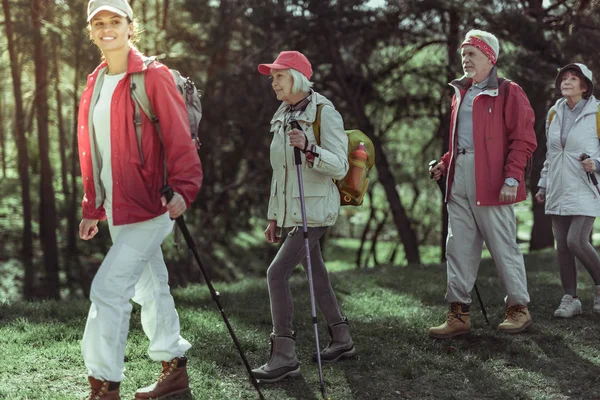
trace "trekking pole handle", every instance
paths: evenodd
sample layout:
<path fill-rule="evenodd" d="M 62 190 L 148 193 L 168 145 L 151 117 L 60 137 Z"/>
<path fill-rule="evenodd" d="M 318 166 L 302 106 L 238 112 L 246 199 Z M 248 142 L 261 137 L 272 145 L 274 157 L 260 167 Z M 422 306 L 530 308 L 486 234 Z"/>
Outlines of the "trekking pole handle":
<path fill-rule="evenodd" d="M 442 175 L 436 182 L 444 198 L 446 191 L 444 178 Z M 440 163 L 440 161 L 434 159 L 429 162 L 429 175 L 430 179 L 433 179 L 434 177 L 432 170 L 432 169 Z"/>
<path fill-rule="evenodd" d="M 165 196 L 166 200 L 167 200 L 167 204 L 173 199 L 174 195 L 174 193 L 170 185 L 166 184 L 160 190 L 160 194 Z M 183 221 L 183 215 L 182 215 L 175 219 L 178 221 L 180 220 Z M 182 231 L 183 233 L 183 228 Z"/>
<path fill-rule="evenodd" d="M 301 151 L 298 147 L 294 147 L 295 165 L 300 165 L 302 164 Z M 300 125 L 296 120 L 291 120 L 290 123 L 291 127 L 298 130 L 303 131 Z"/>
<path fill-rule="evenodd" d="M 168 204 L 172 199 L 174 197 L 174 193 L 170 185 L 167 184 L 160 189 L 160 194 L 165 196 Z"/>
<path fill-rule="evenodd" d="M 588 176 L 591 180 L 593 184 L 597 186 L 598 184 L 598 182 L 594 172 L 587 172 Z M 585 153 L 582 153 L 579 158 L 581 162 L 582 161 L 590 158 L 590 156 Z"/>
<path fill-rule="evenodd" d="M 431 160 L 428 165 L 429 167 L 429 173 L 430 179 L 433 179 L 433 174 L 432 170 L 436 165 L 437 167 L 438 161 L 434 159 L 435 160 Z"/>

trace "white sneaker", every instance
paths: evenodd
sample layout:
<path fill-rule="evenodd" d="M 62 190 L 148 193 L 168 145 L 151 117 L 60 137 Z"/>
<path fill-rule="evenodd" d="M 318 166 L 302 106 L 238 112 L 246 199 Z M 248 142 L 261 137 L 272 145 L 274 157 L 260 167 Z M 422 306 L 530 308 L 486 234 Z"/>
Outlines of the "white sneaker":
<path fill-rule="evenodd" d="M 594 298 L 593 309 L 594 313 L 596 313 L 600 314 L 600 285 L 598 285 L 594 287 Z"/>
<path fill-rule="evenodd" d="M 555 310 L 554 315 L 556 317 L 569 318 L 582 313 L 582 308 L 581 301 L 577 298 L 573 298 L 570 294 L 565 294 L 561 300 L 559 307 Z M 600 309 L 600 298 L 598 306 Z"/>

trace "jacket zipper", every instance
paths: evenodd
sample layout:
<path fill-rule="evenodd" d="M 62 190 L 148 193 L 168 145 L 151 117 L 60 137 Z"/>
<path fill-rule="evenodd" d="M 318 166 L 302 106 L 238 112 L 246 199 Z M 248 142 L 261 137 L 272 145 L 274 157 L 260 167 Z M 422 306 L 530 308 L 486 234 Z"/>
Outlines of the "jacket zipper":
<path fill-rule="evenodd" d="M 284 155 L 284 183 L 283 187 L 282 192 L 284 203 L 284 207 L 282 223 L 282 228 L 285 223 L 287 216 L 287 198 L 286 194 L 287 186 L 287 170 L 288 172 L 287 163 L 287 152 L 285 140 L 285 125 L 283 125 L 284 134 L 283 135 L 282 139 L 283 143 Z"/>
<path fill-rule="evenodd" d="M 458 115 L 458 111 L 460 107 L 462 100 L 461 92 L 458 88 L 453 85 L 451 85 L 455 91 L 455 95 L 457 96 L 457 110 L 455 118 L 454 125 L 452 131 L 452 137 L 450 138 L 451 142 L 450 144 L 454 150 L 451 153 L 449 164 L 446 175 L 446 186 L 445 201 L 449 201 L 449 186 L 450 168 L 452 168 L 454 157 L 457 150 L 455 139 Z"/>

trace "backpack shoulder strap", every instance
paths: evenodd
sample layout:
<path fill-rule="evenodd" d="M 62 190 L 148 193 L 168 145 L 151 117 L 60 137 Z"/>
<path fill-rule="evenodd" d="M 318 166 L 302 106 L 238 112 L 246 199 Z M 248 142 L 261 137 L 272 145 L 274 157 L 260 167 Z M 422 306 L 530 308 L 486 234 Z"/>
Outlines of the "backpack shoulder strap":
<path fill-rule="evenodd" d="M 550 110 L 549 110 L 547 122 L 547 126 L 549 127 L 552 121 L 556 114 L 556 111 L 554 106 L 552 106 Z"/>
<path fill-rule="evenodd" d="M 313 123 L 313 131 L 318 147 L 321 143 L 320 138 L 321 115 L 323 104 L 318 104 L 317 107 L 316 117 L 314 122 Z"/>
<path fill-rule="evenodd" d="M 142 110 L 154 123 L 158 122 L 149 99 L 145 86 L 145 71 L 144 71 L 131 74 L 131 86 L 130 86 L 132 97 Z M 151 63 L 156 61 L 156 57 L 144 57 L 144 63 L 147 68 Z"/>
<path fill-rule="evenodd" d="M 140 158 L 142 165 L 144 165 L 144 160 L 142 150 L 142 122 L 140 108 L 155 125 L 160 140 L 164 149 L 164 144 L 161 130 L 158 118 L 155 113 L 146 90 L 145 81 L 145 71 L 141 72 L 136 72 L 131 74 L 130 83 L 130 88 L 131 96 L 134 101 L 134 120 Z M 156 61 L 156 57 L 144 57 L 144 65 L 147 67 L 152 63 Z M 166 153 L 165 151 L 164 170 L 164 182 L 166 185 L 167 177 L 167 172 Z"/>

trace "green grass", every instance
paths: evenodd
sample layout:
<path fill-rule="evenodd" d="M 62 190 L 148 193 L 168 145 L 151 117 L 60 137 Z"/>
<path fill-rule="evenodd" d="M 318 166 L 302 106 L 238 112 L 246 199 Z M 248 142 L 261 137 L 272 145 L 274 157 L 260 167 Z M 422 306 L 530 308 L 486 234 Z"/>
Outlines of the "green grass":
<path fill-rule="evenodd" d="M 487 326 L 476 302 L 472 309 L 473 333 L 460 339 L 432 340 L 426 335 L 427 327 L 441 323 L 444 314 L 445 268 L 439 265 L 399 267 L 388 266 L 358 270 L 348 263 L 340 262 L 331 274 L 334 287 L 344 312 L 350 319 L 352 332 L 359 354 L 356 359 L 323 368 L 328 395 L 334 400 L 397 399 L 529 399 L 549 400 L 597 398 L 600 394 L 597 377 L 600 373 L 599 323 L 592 311 L 592 284 L 587 274 L 580 274 L 580 292 L 585 314 L 570 320 L 553 319 L 552 314 L 562 295 L 553 251 L 526 256 L 534 324 L 526 333 L 514 336 L 499 333 L 494 328 L 502 319 L 502 292 L 491 260 L 483 260 L 477 283 L 491 319 L 491 326 Z M 81 301 L 30 303 L 16 302 L 0 306 L 0 345 L 3 367 L 0 371 L 0 399 L 25 399 L 46 400 L 83 398 L 87 391 L 86 372 L 81 359 L 79 344 L 89 303 Z M 182 333 L 194 346 L 187 354 L 194 399 L 257 399 L 239 356 L 205 286 L 196 285 L 173 291 L 182 323 Z M 223 305 L 253 367 L 266 361 L 271 323 L 265 279 L 246 279 L 234 284 L 214 283 L 222 295 Z M 314 344 L 307 284 L 302 272 L 296 271 L 291 280 L 295 304 L 295 324 L 298 331 L 297 347 L 303 376 L 262 387 L 266 399 L 320 399 L 316 364 L 311 361 Z M 126 356 L 126 378 L 122 385 L 123 399 L 131 399 L 136 388 L 149 384 L 157 375 L 160 367 L 146 356 L 147 340 L 141 330 L 138 308 L 134 308 Z M 327 342 L 325 325 L 320 321 L 320 340 Z M 332 245 L 330 251 L 340 252 Z"/>

